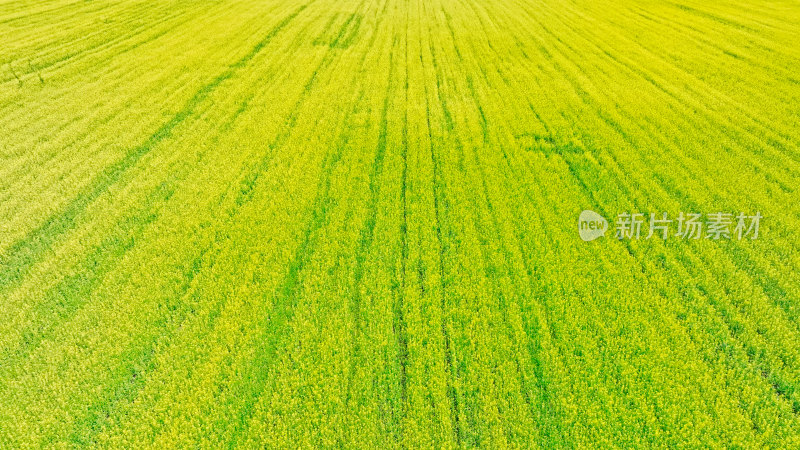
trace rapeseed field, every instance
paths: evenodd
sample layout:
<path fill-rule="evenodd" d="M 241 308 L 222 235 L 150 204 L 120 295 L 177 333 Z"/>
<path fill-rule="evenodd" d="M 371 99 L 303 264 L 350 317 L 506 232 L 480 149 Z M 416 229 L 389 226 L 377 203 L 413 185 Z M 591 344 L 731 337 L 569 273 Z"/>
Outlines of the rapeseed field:
<path fill-rule="evenodd" d="M 0 448 L 721 448 L 800 448 L 800 4 L 795 0 L 335 0 L 0 0 Z"/>

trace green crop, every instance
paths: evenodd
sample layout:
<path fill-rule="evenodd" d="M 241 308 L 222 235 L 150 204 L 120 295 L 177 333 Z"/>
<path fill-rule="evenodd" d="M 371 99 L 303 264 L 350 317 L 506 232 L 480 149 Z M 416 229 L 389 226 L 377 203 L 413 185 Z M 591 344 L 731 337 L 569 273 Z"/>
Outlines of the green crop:
<path fill-rule="evenodd" d="M 795 1 L 601 0 L 173 0 L 0 0 L 0 448 L 297 448 L 501 448 L 800 447 L 800 4 Z M 681 212 L 709 217 L 720 212 L 762 216 L 758 238 L 689 239 L 661 238 L 678 227 L 628 239 L 614 238 L 617 215 L 676 219 Z M 608 232 L 587 243 L 579 237 L 577 219 L 585 209 L 607 222 Z"/>

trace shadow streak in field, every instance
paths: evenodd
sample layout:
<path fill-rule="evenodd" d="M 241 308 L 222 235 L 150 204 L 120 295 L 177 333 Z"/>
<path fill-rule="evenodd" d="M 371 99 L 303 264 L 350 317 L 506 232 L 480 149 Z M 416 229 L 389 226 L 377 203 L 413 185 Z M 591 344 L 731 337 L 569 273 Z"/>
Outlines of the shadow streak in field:
<path fill-rule="evenodd" d="M 301 6 L 282 20 L 246 54 L 222 73 L 200 88 L 185 105 L 181 110 L 159 128 L 142 144 L 129 151 L 123 158 L 104 170 L 85 190 L 67 204 L 62 211 L 51 216 L 40 226 L 32 231 L 25 237 L 11 246 L 4 255 L 0 257 L 0 292 L 5 292 L 18 283 L 31 268 L 59 238 L 74 227 L 79 216 L 88 206 L 122 178 L 124 174 L 160 143 L 173 135 L 173 130 L 194 114 L 198 106 L 224 82 L 232 77 L 240 69 L 244 67 L 284 28 L 311 3 Z"/>

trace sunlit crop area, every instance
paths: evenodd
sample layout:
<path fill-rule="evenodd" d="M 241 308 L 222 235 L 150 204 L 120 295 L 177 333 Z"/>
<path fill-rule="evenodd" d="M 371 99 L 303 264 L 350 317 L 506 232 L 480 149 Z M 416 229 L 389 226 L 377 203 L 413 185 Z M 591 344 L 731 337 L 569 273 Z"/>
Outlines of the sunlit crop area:
<path fill-rule="evenodd" d="M 74 447 L 133 448 L 419 448 L 800 447 L 800 3 L 794 0 L 480 0 L 0 0 L 0 448 Z M 730 236 L 678 237 L 679 214 L 711 215 L 730 212 Z M 608 220 L 608 231 L 590 242 L 579 238 L 578 216 L 587 209 Z M 620 215 L 643 216 L 641 235 L 615 233 Z M 736 233 L 737 214 L 761 218 L 758 236 Z M 649 232 L 650 213 L 671 219 L 668 239 Z"/>

